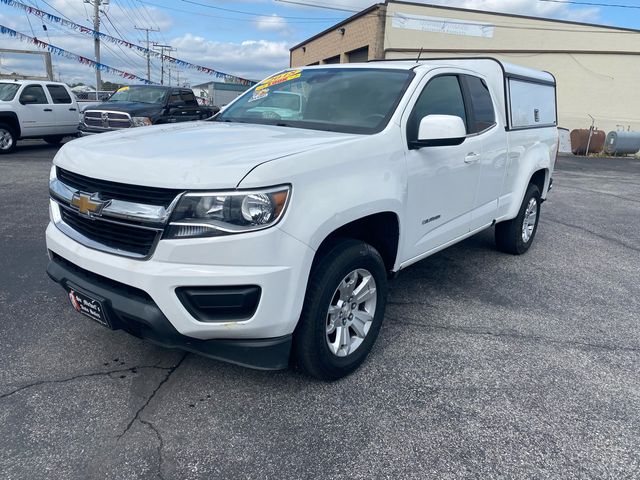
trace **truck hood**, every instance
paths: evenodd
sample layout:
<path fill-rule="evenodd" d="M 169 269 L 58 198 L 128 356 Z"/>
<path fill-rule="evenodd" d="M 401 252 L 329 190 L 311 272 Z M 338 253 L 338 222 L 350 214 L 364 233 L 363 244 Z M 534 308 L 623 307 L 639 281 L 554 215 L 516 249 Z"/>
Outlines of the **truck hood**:
<path fill-rule="evenodd" d="M 137 102 L 103 102 L 91 106 L 86 110 L 103 110 L 127 113 L 133 116 L 149 116 L 158 114 L 164 107 L 164 105 L 160 103 L 156 104 Z"/>
<path fill-rule="evenodd" d="M 170 188 L 205 189 L 235 188 L 249 171 L 260 164 L 329 144 L 334 145 L 359 139 L 360 135 L 263 125 L 199 121 L 176 124 L 133 128 L 123 131 L 99 134 L 74 140 L 65 144 L 54 158 L 54 164 L 68 170 L 90 177 L 130 184 Z M 287 181 L 286 172 L 283 172 L 283 182 Z"/>

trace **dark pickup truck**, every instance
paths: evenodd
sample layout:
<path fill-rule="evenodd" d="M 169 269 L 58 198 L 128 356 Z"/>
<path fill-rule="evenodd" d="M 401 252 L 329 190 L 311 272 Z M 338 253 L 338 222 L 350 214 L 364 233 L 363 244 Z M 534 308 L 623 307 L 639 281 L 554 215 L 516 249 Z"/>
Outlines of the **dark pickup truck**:
<path fill-rule="evenodd" d="M 105 102 L 85 109 L 80 127 L 80 135 L 86 135 L 135 127 L 167 123 L 172 123 L 205 119 L 210 117 L 219 111 L 219 107 L 206 107 L 198 105 L 195 95 L 190 89 L 173 87 L 161 86 L 139 85 L 141 86 L 126 86 L 119 89 Z"/>

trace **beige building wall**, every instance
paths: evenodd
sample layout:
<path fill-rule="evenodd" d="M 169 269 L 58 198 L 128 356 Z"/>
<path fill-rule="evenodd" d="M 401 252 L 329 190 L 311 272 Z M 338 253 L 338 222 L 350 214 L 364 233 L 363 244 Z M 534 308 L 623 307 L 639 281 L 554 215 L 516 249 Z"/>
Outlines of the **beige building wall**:
<path fill-rule="evenodd" d="M 552 72 L 557 78 L 559 126 L 571 129 L 588 127 L 591 122 L 589 114 L 596 118 L 596 127 L 607 131 L 615 130 L 618 124 L 640 132 L 640 89 L 637 82 L 640 77 L 640 32 L 573 24 L 528 18 L 411 5 L 399 3 L 388 3 L 385 37 L 385 58 L 415 58 L 421 46 L 425 49 L 421 57 L 482 56 L 493 56 L 505 61 Z M 425 32 L 401 26 L 401 14 L 446 18 L 454 23 L 458 20 L 493 26 L 491 37 L 470 36 L 473 30 L 457 34 Z M 422 28 L 432 28 L 433 24 L 428 19 Z"/>
<path fill-rule="evenodd" d="M 615 130 L 618 125 L 640 132 L 640 31 L 609 28 L 533 18 L 479 12 L 460 9 L 433 7 L 402 2 L 390 2 L 373 7 L 291 49 L 291 66 L 309 65 L 339 55 L 342 63 L 349 61 L 347 52 L 369 44 L 369 59 L 415 58 L 422 47 L 422 58 L 461 56 L 493 56 L 501 60 L 552 72 L 557 80 L 559 126 L 570 129 L 588 127 L 591 122 L 589 114 L 596 118 L 595 125 L 605 131 Z M 452 33 L 440 33 L 442 25 Z"/>
<path fill-rule="evenodd" d="M 340 23 L 317 38 L 291 50 L 290 55 L 290 67 L 310 65 L 316 63 L 323 64 L 328 59 L 340 55 L 340 63 L 349 63 L 348 53 L 367 46 L 369 50 L 368 59 L 383 58 L 383 42 L 385 17 L 384 13 L 385 9 L 374 6 L 363 15 L 352 20 L 348 19 Z"/>

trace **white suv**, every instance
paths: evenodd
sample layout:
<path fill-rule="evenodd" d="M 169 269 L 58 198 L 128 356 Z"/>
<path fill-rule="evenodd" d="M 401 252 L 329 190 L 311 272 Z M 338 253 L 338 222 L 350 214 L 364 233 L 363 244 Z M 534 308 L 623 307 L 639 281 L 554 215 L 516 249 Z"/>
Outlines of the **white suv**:
<path fill-rule="evenodd" d="M 389 62 L 311 67 L 284 71 L 259 83 L 211 120 L 172 125 L 160 125 L 80 139 L 64 146 L 55 157 L 50 180 L 50 222 L 46 235 L 50 259 L 48 275 L 65 288 L 75 309 L 110 328 L 120 328 L 157 343 L 256 368 L 285 368 L 292 359 L 306 372 L 322 379 L 336 379 L 356 369 L 372 348 L 384 317 L 388 276 L 448 246 L 494 225 L 499 249 L 521 255 L 532 245 L 542 204 L 550 187 L 557 146 L 554 76 L 488 59 L 439 60 L 417 62 Z M 278 92 L 296 93 L 296 102 Z"/>
<path fill-rule="evenodd" d="M 52 144 L 59 144 L 65 136 L 77 136 L 80 119 L 80 114 L 78 105 L 74 95 L 66 84 L 52 81 L 20 80 L 0 80 L 0 154 L 12 152 L 20 138 L 40 138 Z"/>

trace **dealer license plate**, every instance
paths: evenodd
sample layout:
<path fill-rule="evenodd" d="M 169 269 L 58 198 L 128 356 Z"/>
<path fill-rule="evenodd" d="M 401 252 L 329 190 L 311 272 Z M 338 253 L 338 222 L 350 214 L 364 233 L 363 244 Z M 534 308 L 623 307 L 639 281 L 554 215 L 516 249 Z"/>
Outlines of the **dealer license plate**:
<path fill-rule="evenodd" d="M 90 296 L 73 289 L 70 289 L 68 295 L 73 308 L 77 311 L 89 317 L 104 326 L 110 328 L 111 327 L 101 301 L 98 300 Z"/>

